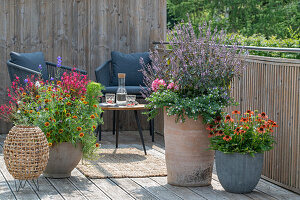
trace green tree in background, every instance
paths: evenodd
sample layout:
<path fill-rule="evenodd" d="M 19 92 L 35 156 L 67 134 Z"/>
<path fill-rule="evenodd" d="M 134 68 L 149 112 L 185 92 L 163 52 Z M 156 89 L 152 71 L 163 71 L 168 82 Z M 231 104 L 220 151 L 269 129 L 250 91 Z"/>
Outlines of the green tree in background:
<path fill-rule="evenodd" d="M 250 36 L 254 34 L 258 34 L 265 35 L 267 39 L 274 35 L 280 38 L 295 38 L 295 36 L 299 35 L 300 19 L 300 0 L 219 0 L 167 0 L 168 27 L 173 28 L 174 24 L 179 23 L 182 19 L 187 20 L 187 14 L 188 14 L 194 26 L 205 21 L 211 21 L 211 25 L 214 27 L 222 28 L 231 33 L 238 33 L 246 36 Z"/>

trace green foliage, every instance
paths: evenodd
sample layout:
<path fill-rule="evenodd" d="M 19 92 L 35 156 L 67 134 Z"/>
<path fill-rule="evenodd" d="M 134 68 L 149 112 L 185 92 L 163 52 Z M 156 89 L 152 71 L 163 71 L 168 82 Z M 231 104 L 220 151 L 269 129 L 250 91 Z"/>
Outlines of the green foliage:
<path fill-rule="evenodd" d="M 291 35 L 295 38 L 294 39 L 290 38 L 286 39 L 279 39 L 274 36 L 273 36 L 268 39 L 262 35 L 255 35 L 257 34 L 248 37 L 237 34 L 227 34 L 227 43 L 230 44 L 238 43 L 239 45 L 246 46 L 270 47 L 292 48 L 300 48 L 300 37 L 295 32 Z M 295 59 L 300 59 L 300 53 L 294 53 L 278 52 L 256 51 L 251 50 L 253 51 L 249 51 L 249 54 L 254 55 L 273 57 L 277 57 Z"/>
<path fill-rule="evenodd" d="M 187 117 L 196 120 L 197 120 L 200 115 L 203 117 L 204 123 L 209 123 L 213 121 L 216 117 L 221 115 L 221 110 L 225 107 L 232 104 L 233 102 L 232 100 L 224 99 L 224 91 L 221 91 L 217 88 L 209 89 L 207 93 L 199 96 L 191 97 L 181 94 L 178 92 L 168 89 L 167 90 L 162 88 L 156 92 L 153 92 L 146 100 L 150 103 L 145 106 L 151 111 L 145 113 L 150 115 L 150 118 L 154 118 L 158 113 L 158 109 L 166 107 L 167 115 L 175 115 L 177 123 L 180 119 L 183 123 Z"/>
<path fill-rule="evenodd" d="M 246 114 L 242 114 L 238 111 L 233 111 L 233 118 L 229 115 L 219 121 L 215 120 L 215 125 L 210 125 L 206 128 L 211 131 L 210 135 L 211 137 L 210 139 L 211 143 L 210 148 L 214 150 L 218 150 L 225 153 L 241 153 L 254 155 L 256 153 L 262 153 L 268 151 L 272 149 L 275 142 L 273 134 L 273 128 L 277 126 L 276 122 L 267 119 L 266 113 L 257 114 L 257 111 L 254 112 L 249 110 Z"/>
<path fill-rule="evenodd" d="M 211 21 L 212 28 L 216 27 L 221 28 L 231 33 L 233 32 L 248 36 L 255 34 L 260 34 L 264 35 L 268 38 L 275 34 L 279 38 L 293 38 L 290 29 L 299 33 L 300 21 L 300 2 L 297 0 L 287 0 L 283 1 L 279 0 L 263 0 L 259 1 L 255 0 L 225 0 L 221 1 L 201 0 L 167 0 L 167 9 L 168 27 L 173 28 L 174 24 L 179 23 L 183 20 L 187 20 L 187 15 L 188 13 L 194 26 L 201 24 L 205 21 Z"/>

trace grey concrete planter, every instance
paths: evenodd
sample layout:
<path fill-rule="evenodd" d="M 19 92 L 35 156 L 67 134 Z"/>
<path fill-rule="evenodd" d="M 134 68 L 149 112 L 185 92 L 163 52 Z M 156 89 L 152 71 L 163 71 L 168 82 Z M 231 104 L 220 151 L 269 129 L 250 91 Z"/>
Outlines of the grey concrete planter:
<path fill-rule="evenodd" d="M 46 177 L 53 178 L 66 178 L 71 176 L 71 172 L 77 165 L 81 159 L 82 157 L 82 146 L 79 142 L 75 148 L 70 142 L 64 142 L 59 144 L 54 144 L 51 148 L 50 146 L 49 158 L 48 163 L 45 170 L 42 174 Z"/>
<path fill-rule="evenodd" d="M 219 180 L 225 191 L 235 193 L 248 193 L 252 191 L 256 186 L 260 179 L 263 166 L 263 153 L 257 154 L 253 157 L 247 154 L 234 153 L 232 154 L 225 154 L 219 151 L 216 151 L 216 155 L 215 159 L 216 161 L 216 167 L 217 173 Z"/>

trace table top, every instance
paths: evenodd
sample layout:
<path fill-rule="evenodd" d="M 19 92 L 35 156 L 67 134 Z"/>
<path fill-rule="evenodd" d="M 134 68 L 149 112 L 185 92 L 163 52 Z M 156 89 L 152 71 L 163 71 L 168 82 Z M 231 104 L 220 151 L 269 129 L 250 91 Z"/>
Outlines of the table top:
<path fill-rule="evenodd" d="M 145 104 L 139 104 L 137 105 L 132 107 L 122 106 L 110 106 L 112 107 L 108 106 L 101 106 L 99 107 L 103 110 L 145 110 L 146 108 L 145 109 Z"/>

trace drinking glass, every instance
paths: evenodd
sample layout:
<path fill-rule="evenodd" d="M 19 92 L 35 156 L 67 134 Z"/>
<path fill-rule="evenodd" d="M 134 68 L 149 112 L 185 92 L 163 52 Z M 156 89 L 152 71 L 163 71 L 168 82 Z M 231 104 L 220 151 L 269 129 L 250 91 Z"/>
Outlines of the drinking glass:
<path fill-rule="evenodd" d="M 115 102 L 115 94 L 112 94 L 109 93 L 105 94 L 105 99 L 107 104 L 114 104 Z"/>
<path fill-rule="evenodd" d="M 132 107 L 135 106 L 136 100 L 135 102 L 136 98 L 136 95 L 126 95 L 126 103 L 128 107 Z"/>

